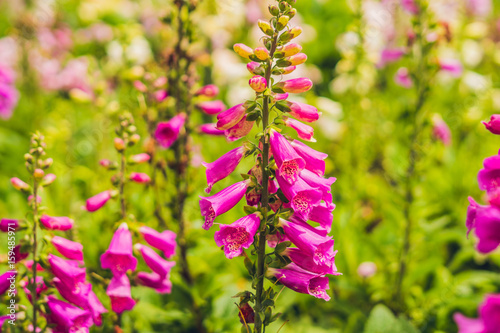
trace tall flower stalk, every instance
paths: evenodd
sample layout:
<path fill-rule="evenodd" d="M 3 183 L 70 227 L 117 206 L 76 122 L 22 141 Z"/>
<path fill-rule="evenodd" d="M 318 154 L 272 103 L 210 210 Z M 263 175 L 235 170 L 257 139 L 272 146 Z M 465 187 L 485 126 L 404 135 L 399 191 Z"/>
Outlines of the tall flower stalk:
<path fill-rule="evenodd" d="M 313 142 L 313 128 L 300 121 L 312 122 L 320 118 L 317 109 L 309 105 L 288 100 L 288 94 L 306 92 L 312 88 L 312 82 L 306 78 L 283 80 L 283 76 L 292 72 L 307 60 L 301 46 L 290 42 L 302 33 L 301 27 L 289 27 L 289 22 L 296 14 L 295 1 L 289 0 L 268 6 L 272 17 L 270 21 L 260 20 L 258 24 L 265 36 L 261 39 L 264 46 L 253 49 L 243 44 L 235 44 L 234 49 L 237 54 L 251 61 L 246 67 L 254 75 L 248 83 L 255 92 L 255 99 L 237 105 L 219 114 L 217 128 L 224 131 L 228 141 L 236 141 L 248 135 L 256 123 L 259 127 L 258 142 L 248 141 L 242 146 L 229 152 L 213 163 L 205 164 L 209 193 L 213 184 L 225 178 L 235 170 L 242 158 L 252 156 L 256 163 L 241 181 L 230 186 L 211 197 L 201 198 L 200 207 L 205 220 L 204 229 L 210 229 L 217 217 L 232 209 L 245 195 L 247 203 L 244 210 L 247 215 L 229 225 L 220 224 L 220 230 L 215 233 L 216 244 L 223 247 L 227 259 L 242 256 L 251 277 L 253 290 L 240 293 L 239 315 L 245 329 L 249 330 L 248 324 L 254 324 L 253 331 L 260 333 L 280 316 L 272 311 L 279 293 L 275 292 L 273 286 L 280 283 L 295 291 L 327 300 L 331 297 L 325 292 L 329 288 L 327 274 L 338 275 L 334 262 L 333 238 L 329 236 L 333 219 L 332 212 L 335 206 L 332 202 L 331 187 L 335 178 L 324 178 L 326 155 L 316 151 L 299 141 L 281 133 L 287 126 L 296 131 L 299 138 Z M 273 280 L 273 285 L 265 289 L 265 278 Z M 320 224 L 316 227 L 310 226 L 309 220 Z M 250 254 L 244 250 L 254 246 Z"/>

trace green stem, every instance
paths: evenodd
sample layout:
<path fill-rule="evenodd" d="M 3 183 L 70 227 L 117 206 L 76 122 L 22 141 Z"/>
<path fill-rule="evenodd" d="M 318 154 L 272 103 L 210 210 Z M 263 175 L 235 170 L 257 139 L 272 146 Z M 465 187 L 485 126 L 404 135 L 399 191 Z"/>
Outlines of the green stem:
<path fill-rule="evenodd" d="M 119 194 L 120 198 L 121 214 L 121 218 L 124 219 L 126 218 L 126 211 L 125 192 L 124 194 L 125 186 L 125 181 L 126 163 L 125 152 L 123 151 L 119 153 L 121 157 L 120 168 L 120 175 Z"/>
<path fill-rule="evenodd" d="M 38 199 L 37 201 L 38 193 L 38 182 L 35 177 L 33 185 L 33 227 L 32 231 L 33 235 L 33 245 L 32 249 L 33 263 L 32 269 L 33 273 L 32 288 L 31 293 L 32 297 L 33 311 L 33 320 L 34 332 L 36 332 L 37 326 L 37 285 L 36 281 L 37 277 L 37 237 L 38 215 Z M 35 159 L 35 165 L 37 165 L 37 159 Z"/>

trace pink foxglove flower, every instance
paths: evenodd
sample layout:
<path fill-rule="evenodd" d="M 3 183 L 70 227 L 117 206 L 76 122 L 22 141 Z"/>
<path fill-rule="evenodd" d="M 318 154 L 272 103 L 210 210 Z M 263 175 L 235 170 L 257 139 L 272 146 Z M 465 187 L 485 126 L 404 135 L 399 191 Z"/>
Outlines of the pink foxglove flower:
<path fill-rule="evenodd" d="M 0 295 L 2 295 L 10 288 L 11 284 L 15 285 L 16 283 L 16 278 L 17 272 L 15 271 L 8 271 L 1 275 L 0 276 Z"/>
<path fill-rule="evenodd" d="M 301 217 L 303 220 L 307 220 L 313 208 L 319 205 L 322 198 L 322 191 L 318 188 L 313 188 L 300 178 L 298 178 L 296 182 L 291 185 L 287 182 L 284 179 L 281 175 L 277 174 L 276 178 L 281 189 L 286 198 L 290 201 L 290 206 L 294 209 L 294 213 Z"/>
<path fill-rule="evenodd" d="M 270 134 L 270 144 L 272 152 L 277 164 L 279 173 L 284 180 L 290 184 L 293 184 L 298 178 L 300 171 L 304 169 L 305 165 L 304 159 L 297 153 L 291 145 L 289 141 L 278 132 L 273 129 Z"/>
<path fill-rule="evenodd" d="M 395 83 L 404 88 L 409 89 L 413 87 L 413 81 L 407 68 L 403 67 L 399 68 L 395 75 L 394 79 Z"/>
<path fill-rule="evenodd" d="M 200 133 L 216 136 L 225 136 L 225 131 L 223 130 L 218 129 L 216 124 L 209 123 L 207 124 L 200 125 L 198 129 Z"/>
<path fill-rule="evenodd" d="M 475 233 L 479 240 L 477 246 L 477 250 L 483 253 L 488 253 L 496 249 L 500 244 L 500 209 L 496 207 L 490 206 L 481 209 L 477 209 L 474 223 Z"/>
<path fill-rule="evenodd" d="M 166 258 L 170 258 L 175 254 L 176 246 L 177 248 L 176 237 L 177 236 L 173 231 L 166 230 L 160 233 L 153 229 L 145 226 L 138 229 L 145 241 L 151 246 L 163 252 Z"/>
<path fill-rule="evenodd" d="M 202 163 L 206 169 L 207 187 L 206 192 L 209 194 L 214 184 L 230 175 L 236 168 L 242 159 L 246 151 L 245 147 L 239 147 L 230 151 L 221 157 L 217 160 L 211 163 Z"/>
<path fill-rule="evenodd" d="M 141 184 L 146 184 L 151 182 L 151 178 L 147 174 L 143 173 L 140 173 L 134 172 L 130 174 L 129 179 L 134 182 Z"/>
<path fill-rule="evenodd" d="M 254 121 L 248 121 L 246 120 L 247 116 L 245 115 L 236 125 L 230 128 L 225 131 L 225 135 L 227 140 L 232 142 L 240 139 L 244 137 L 249 134 L 253 127 L 254 123 Z"/>
<path fill-rule="evenodd" d="M 265 91 L 267 88 L 267 82 L 265 78 L 259 75 L 256 75 L 249 80 L 249 84 L 250 86 L 254 91 L 259 93 Z"/>
<path fill-rule="evenodd" d="M 54 236 L 51 241 L 53 246 L 65 257 L 69 259 L 81 261 L 83 260 L 83 245 L 58 236 Z"/>
<path fill-rule="evenodd" d="M 295 151 L 305 162 L 305 169 L 309 170 L 321 176 L 323 176 L 325 172 L 325 164 L 324 160 L 329 156 L 327 154 L 319 152 L 313 149 L 301 142 L 297 140 L 292 140 L 291 145 Z"/>
<path fill-rule="evenodd" d="M 58 278 L 54 278 L 52 282 L 58 291 L 65 300 L 73 304 L 84 308 L 87 307 L 88 303 L 89 294 L 92 287 L 90 283 L 85 283 L 70 285 L 65 284 L 63 281 Z"/>
<path fill-rule="evenodd" d="M 319 118 L 320 114 L 316 108 L 310 105 L 302 103 L 296 102 L 288 102 L 288 106 L 289 106 L 291 111 L 289 112 L 290 116 L 291 116 L 300 121 L 311 122 L 317 121 Z"/>
<path fill-rule="evenodd" d="M 55 230 L 66 231 L 72 228 L 74 223 L 75 222 L 71 219 L 67 217 L 53 217 L 46 215 L 42 215 L 40 219 L 41 224 L 47 229 L 51 230 Z"/>
<path fill-rule="evenodd" d="M 335 209 L 335 205 L 327 202 L 323 202 L 316 206 L 312 209 L 309 215 L 309 220 L 319 223 L 320 227 L 324 229 L 328 233 L 330 233 L 332 227 L 333 221 L 333 210 Z"/>
<path fill-rule="evenodd" d="M 486 158 L 483 162 L 484 168 L 479 171 L 478 176 L 479 188 L 484 191 L 490 192 L 494 192 L 500 183 L 500 151 L 499 154 Z"/>
<path fill-rule="evenodd" d="M 151 270 L 157 274 L 162 278 L 166 278 L 170 273 L 173 266 L 175 266 L 175 262 L 171 261 L 168 261 L 164 259 L 157 253 L 152 249 L 144 245 L 140 244 L 136 244 L 134 247 L 141 253 L 143 258 L 145 262 Z"/>
<path fill-rule="evenodd" d="M 334 262 L 334 257 L 330 258 L 330 261 L 320 264 L 315 263 L 312 256 L 305 252 L 297 248 L 287 248 L 282 254 L 289 257 L 292 262 L 301 268 L 311 273 L 315 274 L 324 275 L 328 274 L 333 275 L 342 275 L 338 272 Z M 334 251 L 334 256 L 338 253 Z"/>
<path fill-rule="evenodd" d="M 127 276 L 125 274 L 118 276 L 114 276 L 111 280 L 105 293 L 110 297 L 111 303 L 111 307 L 113 311 L 119 314 L 125 311 L 133 309 L 136 303 L 134 299 L 131 296 L 130 282 Z"/>
<path fill-rule="evenodd" d="M 167 294 L 171 293 L 172 285 L 171 281 L 167 278 L 162 278 L 156 273 L 139 272 L 137 275 L 137 282 L 142 285 L 150 288 L 155 289 L 156 292 L 160 294 Z"/>
<path fill-rule="evenodd" d="M 243 249 L 248 249 L 253 243 L 255 234 L 260 225 L 261 218 L 258 213 L 255 213 L 244 217 L 229 225 L 220 224 L 220 230 L 215 233 L 215 241 L 218 247 L 224 246 L 224 252 L 227 258 L 231 259 L 242 254 Z"/>
<path fill-rule="evenodd" d="M 238 104 L 227 110 L 221 113 L 217 117 L 218 120 L 217 125 L 217 129 L 222 130 L 227 130 L 239 123 L 241 119 L 245 116 L 246 110 L 244 104 Z"/>
<path fill-rule="evenodd" d="M 0 231 L 4 232 L 13 231 L 17 230 L 19 227 L 19 221 L 15 219 L 1 219 L 0 222 Z"/>
<path fill-rule="evenodd" d="M 292 79 L 285 81 L 280 82 L 275 85 L 275 87 L 282 90 L 287 93 L 302 93 L 307 91 L 311 89 L 313 85 L 312 81 L 310 79 L 306 78 L 298 78 L 296 79 Z"/>
<path fill-rule="evenodd" d="M 210 84 L 202 87 L 194 94 L 197 96 L 205 96 L 211 98 L 216 97 L 219 93 L 219 89 L 216 85 Z"/>
<path fill-rule="evenodd" d="M 314 129 L 310 126 L 302 123 L 292 118 L 284 117 L 283 118 L 286 126 L 294 129 L 297 133 L 299 138 L 303 140 L 312 142 L 316 142 L 316 141 L 313 136 L 314 136 Z"/>
<path fill-rule="evenodd" d="M 77 286 L 85 284 L 86 274 L 86 269 L 77 267 L 75 264 L 70 261 L 61 258 L 52 254 L 49 254 L 48 259 L 52 271 L 55 276 L 62 281 L 65 285 L 70 286 Z"/>
<path fill-rule="evenodd" d="M 329 301 L 330 297 L 326 292 L 329 288 L 329 281 L 327 277 L 322 276 L 305 271 L 293 263 L 287 266 L 283 269 L 268 268 L 267 275 L 272 276 L 278 279 L 278 281 L 287 287 L 297 292 L 311 295 L 315 297 Z"/>
<path fill-rule="evenodd" d="M 307 60 L 307 55 L 303 53 L 298 53 L 298 54 L 288 57 L 285 58 L 285 60 L 289 62 L 291 66 L 297 66 L 302 64 L 306 62 Z"/>
<path fill-rule="evenodd" d="M 202 229 L 209 230 L 213 223 L 216 217 L 225 213 L 234 207 L 244 196 L 248 185 L 248 181 L 241 181 L 230 186 L 218 193 L 210 197 L 200 197 L 200 207 L 202 215 L 205 217 L 205 222 Z"/>
<path fill-rule="evenodd" d="M 279 101 L 288 99 L 289 95 L 288 93 L 275 93 L 277 94 L 273 94 L 275 101 Z M 289 102 L 292 103 L 298 104 L 299 103 L 293 102 Z"/>
<path fill-rule="evenodd" d="M 251 62 L 247 64 L 247 69 L 251 74 L 258 75 L 264 75 L 265 73 L 265 71 L 261 64 L 257 62 Z"/>
<path fill-rule="evenodd" d="M 155 133 L 155 138 L 160 146 L 164 148 L 169 148 L 177 140 L 186 120 L 186 114 L 182 113 L 175 116 L 167 122 L 160 122 L 157 126 Z"/>
<path fill-rule="evenodd" d="M 132 243 L 132 236 L 126 223 L 122 223 L 116 231 L 111 241 L 109 248 L 101 257 L 101 267 L 105 269 L 110 269 L 115 277 L 125 274 L 128 270 L 135 271 L 137 264 L 137 259 L 133 256 Z"/>
<path fill-rule="evenodd" d="M 205 113 L 209 115 L 214 115 L 218 114 L 226 109 L 225 105 L 222 101 L 218 100 L 214 100 L 216 101 L 207 101 L 196 104 L 197 109 L 198 108 Z"/>
<path fill-rule="evenodd" d="M 167 91 L 165 90 L 157 90 L 159 91 L 155 91 L 154 94 L 155 100 L 160 103 L 161 102 L 165 100 L 169 95 Z"/>
<path fill-rule="evenodd" d="M 337 180 L 334 177 L 324 178 L 306 169 L 301 172 L 300 177 L 303 180 L 311 187 L 319 189 L 322 193 L 322 200 L 324 200 L 327 206 L 332 205 L 333 198 L 331 192 L 331 185 Z"/>
<path fill-rule="evenodd" d="M 54 296 L 49 295 L 47 305 L 50 310 L 47 320 L 49 324 L 55 324 L 55 330 L 61 332 L 67 332 L 88 331 L 88 328 L 92 326 L 92 318 L 90 314 L 87 310 L 84 310 L 63 301 L 58 300 Z"/>
<path fill-rule="evenodd" d="M 96 211 L 103 207 L 108 201 L 111 197 L 111 191 L 104 191 L 88 199 L 87 199 L 86 203 L 86 207 L 85 207 L 87 211 L 92 212 Z"/>
<path fill-rule="evenodd" d="M 93 320 L 95 325 L 100 326 L 102 325 L 102 314 L 108 312 L 104 306 L 102 304 L 96 295 L 93 291 L 89 291 L 88 302 L 88 308 L 92 314 Z"/>
<path fill-rule="evenodd" d="M 479 306 L 479 318 L 475 319 L 468 318 L 459 313 L 455 313 L 454 318 L 459 330 L 458 333 L 490 333 L 497 332 L 500 325 L 500 294 L 492 294 L 487 296 L 484 302 Z"/>
<path fill-rule="evenodd" d="M 500 135 L 500 115 L 495 114 L 493 115 L 492 115 L 489 122 L 482 122 L 485 126 L 487 130 L 494 134 L 499 135 Z"/>

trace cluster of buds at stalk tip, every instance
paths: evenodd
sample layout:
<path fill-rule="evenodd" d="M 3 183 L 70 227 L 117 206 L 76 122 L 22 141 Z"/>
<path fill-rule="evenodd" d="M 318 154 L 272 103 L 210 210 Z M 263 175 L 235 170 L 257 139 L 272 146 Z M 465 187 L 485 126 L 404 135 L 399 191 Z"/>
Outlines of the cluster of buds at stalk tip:
<path fill-rule="evenodd" d="M 276 295 L 272 287 L 266 290 L 258 287 L 263 276 L 298 292 L 329 300 L 327 275 L 340 275 L 335 266 L 334 240 L 329 234 L 332 227 L 334 206 L 331 187 L 336 178 L 325 178 L 325 160 L 327 155 L 313 149 L 300 141 L 282 133 L 284 126 L 296 131 L 299 139 L 315 142 L 312 127 L 303 123 L 317 121 L 321 113 L 313 106 L 288 100 L 290 94 L 307 92 L 313 86 L 309 78 L 281 79 L 284 75 L 292 72 L 307 59 L 301 46 L 291 41 L 303 31 L 300 27 L 288 27 L 289 21 L 296 14 L 295 1 L 280 0 L 277 5 L 269 5 L 269 11 L 272 16 L 271 21 L 259 21 L 259 27 L 265 35 L 262 39 L 264 46 L 253 49 L 243 44 L 234 44 L 234 52 L 251 62 L 246 66 L 253 76 L 248 83 L 255 92 L 255 99 L 237 105 L 219 114 L 216 128 L 224 132 L 229 141 L 233 141 L 247 136 L 255 124 L 263 128 L 256 136 L 258 143 L 248 142 L 230 151 L 212 163 L 204 163 L 208 186 L 206 192 L 210 193 L 213 185 L 230 175 L 245 157 L 252 156 L 256 163 L 248 172 L 242 175 L 242 180 L 209 197 L 200 197 L 200 210 L 205 219 L 203 228 L 209 230 L 220 216 L 232 209 L 244 196 L 248 205 L 243 209 L 247 215 L 230 224 L 219 224 L 219 230 L 215 232 L 215 243 L 222 248 L 227 258 L 244 257 L 245 265 L 253 279 L 253 286 L 257 293 L 246 291 L 237 295 L 241 298 L 238 305 L 240 320 L 246 325 L 255 321 L 256 332 L 278 318 L 272 312 Z M 265 252 L 265 241 L 273 251 Z M 281 81 L 276 82 L 272 75 L 280 76 Z M 245 251 L 251 248 L 252 257 Z M 264 271 L 259 270 L 259 265 L 263 265 Z M 310 220 L 318 225 L 312 226 Z M 254 303 L 254 310 L 249 304 Z"/>
<path fill-rule="evenodd" d="M 102 167 L 108 170 L 119 172 L 111 176 L 111 182 L 114 188 L 106 190 L 95 195 L 86 201 L 85 209 L 90 212 L 97 211 L 107 203 L 111 198 L 118 198 L 120 183 L 129 181 L 141 184 L 149 184 L 152 180 L 146 173 L 134 172 L 125 175 L 126 170 L 130 167 L 139 164 L 147 163 L 150 159 L 150 155 L 143 153 L 132 155 L 128 155 L 128 149 L 134 147 L 141 140 L 131 115 L 127 113 L 120 117 L 119 124 L 115 131 L 117 136 L 114 139 L 114 147 L 120 157 L 119 161 L 112 161 L 108 159 L 104 159 L 99 162 Z"/>

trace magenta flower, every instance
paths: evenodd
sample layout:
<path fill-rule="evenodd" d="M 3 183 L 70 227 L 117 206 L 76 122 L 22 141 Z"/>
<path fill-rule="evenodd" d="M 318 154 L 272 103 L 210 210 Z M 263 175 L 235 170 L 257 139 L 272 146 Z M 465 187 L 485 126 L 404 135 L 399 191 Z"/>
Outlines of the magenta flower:
<path fill-rule="evenodd" d="M 210 84 L 200 88 L 195 94 L 195 96 L 200 96 L 200 95 L 212 98 L 218 95 L 219 93 L 219 89 L 216 85 L 212 84 Z"/>
<path fill-rule="evenodd" d="M 296 79 L 292 79 L 285 81 L 280 82 L 275 85 L 275 87 L 282 90 L 287 93 L 302 93 L 307 91 L 311 89 L 313 85 L 312 81 L 310 79 L 306 78 L 298 78 Z"/>
<path fill-rule="evenodd" d="M 404 49 L 398 48 L 385 48 L 381 53 L 380 60 L 377 66 L 380 68 L 384 67 L 388 64 L 391 63 L 396 62 L 402 58 L 405 53 Z"/>
<path fill-rule="evenodd" d="M 142 184 L 146 184 L 151 182 L 151 178 L 147 174 L 143 173 L 140 173 L 134 172 L 130 174 L 129 179 L 134 182 Z"/>
<path fill-rule="evenodd" d="M 249 134 L 253 127 L 254 123 L 254 121 L 248 121 L 246 120 L 247 116 L 245 115 L 236 125 L 226 130 L 225 133 L 226 139 L 231 142 L 238 140 L 244 137 Z"/>
<path fill-rule="evenodd" d="M 333 222 L 333 210 L 335 209 L 335 205 L 331 203 L 325 202 L 320 204 L 317 206 L 313 207 L 309 215 L 309 220 L 319 223 L 320 227 L 326 231 L 328 234 L 331 230 Z"/>
<path fill-rule="evenodd" d="M 294 102 L 288 102 L 288 106 L 289 106 L 291 110 L 289 113 L 290 115 L 300 121 L 311 122 L 317 121 L 319 118 L 320 114 L 316 108 L 310 105 L 302 103 Z"/>
<path fill-rule="evenodd" d="M 326 292 L 329 288 L 329 283 L 328 278 L 305 271 L 296 265 L 292 263 L 282 269 L 268 268 L 267 273 L 268 276 L 273 276 L 278 279 L 279 282 L 289 288 L 297 292 L 311 295 L 315 297 L 329 301 L 330 297 Z"/>
<path fill-rule="evenodd" d="M 259 75 L 256 75 L 249 80 L 249 84 L 250 86 L 254 91 L 259 93 L 265 91 L 267 88 L 267 82 L 265 78 Z"/>
<path fill-rule="evenodd" d="M 25 259 L 29 256 L 29 253 L 22 253 L 21 250 L 21 245 L 16 245 L 13 250 L 15 259 L 15 263 L 17 263 Z"/>
<path fill-rule="evenodd" d="M 484 302 L 479 306 L 479 318 L 475 319 L 468 318 L 459 313 L 454 313 L 454 319 L 458 327 L 458 333 L 491 333 L 498 332 L 498 328 L 500 325 L 500 294 L 492 294 L 487 296 Z"/>
<path fill-rule="evenodd" d="M 246 109 L 243 104 L 238 104 L 227 110 L 221 113 L 217 117 L 218 120 L 216 128 L 220 130 L 227 130 L 233 127 L 240 122 L 245 115 Z"/>
<path fill-rule="evenodd" d="M 224 130 L 220 130 L 218 129 L 216 124 L 211 123 L 207 123 L 199 126 L 198 131 L 201 133 L 216 136 L 225 136 L 225 132 Z"/>
<path fill-rule="evenodd" d="M 16 177 L 10 179 L 12 186 L 17 190 L 19 190 L 26 191 L 30 189 L 30 186 L 26 183 L 20 179 Z"/>
<path fill-rule="evenodd" d="M 289 96 L 289 94 L 287 93 L 275 93 L 277 94 L 273 94 L 275 101 L 286 100 Z M 293 102 L 289 102 L 292 103 L 298 104 L 300 103 Z"/>
<path fill-rule="evenodd" d="M 167 278 L 161 278 L 158 274 L 154 273 L 139 272 L 137 275 L 137 282 L 142 285 L 150 288 L 155 289 L 156 292 L 160 294 L 167 294 L 171 293 L 172 285 L 171 281 Z"/>
<path fill-rule="evenodd" d="M 321 176 L 323 176 L 325 172 L 325 164 L 324 160 L 329 156 L 327 154 L 319 152 L 313 149 L 301 142 L 297 140 L 292 140 L 291 145 L 295 151 L 305 162 L 305 169 L 313 172 Z"/>
<path fill-rule="evenodd" d="M 186 120 L 186 114 L 182 113 L 175 116 L 167 122 L 160 122 L 157 126 L 155 133 L 155 138 L 160 146 L 164 148 L 169 148 L 177 140 Z"/>
<path fill-rule="evenodd" d="M 110 297 L 111 303 L 111 307 L 113 311 L 119 314 L 127 310 L 132 310 L 136 303 L 134 299 L 131 296 L 130 282 L 128 278 L 125 274 L 118 276 L 114 276 L 111 280 L 105 293 Z"/>
<path fill-rule="evenodd" d="M 259 227 L 260 226 L 261 218 L 260 214 L 254 213 L 238 220 L 229 225 L 220 224 L 220 230 L 216 232 L 214 237 L 216 244 L 220 247 L 224 246 L 224 252 L 227 258 L 231 259 L 242 254 L 243 249 L 248 249 L 253 243 L 255 234 Z"/>
<path fill-rule="evenodd" d="M 210 193 L 214 184 L 230 175 L 236 168 L 242 159 L 246 151 L 245 147 L 239 147 L 230 151 L 221 157 L 217 160 L 211 163 L 207 163 L 203 162 L 202 164 L 206 169 L 207 186 L 206 193 Z"/>
<path fill-rule="evenodd" d="M 287 248 L 282 254 L 289 257 L 292 262 L 304 270 L 314 274 L 324 275 L 328 274 L 333 275 L 341 275 L 341 273 L 338 273 L 334 261 L 335 255 L 337 254 L 337 250 L 333 252 L 333 257 L 324 263 L 319 264 L 315 263 L 312 256 L 305 252 L 297 248 Z"/>
<path fill-rule="evenodd" d="M 297 133 L 299 138 L 303 140 L 312 142 L 316 142 L 316 141 L 313 136 L 314 136 L 314 129 L 310 126 L 302 123 L 292 118 L 284 117 L 283 118 L 286 126 L 294 129 Z"/>
<path fill-rule="evenodd" d="M 55 276 L 59 279 L 67 286 L 75 286 L 84 285 L 86 282 L 86 268 L 80 268 L 70 261 L 61 258 L 52 254 L 49 254 L 48 259 L 52 271 Z"/>
<path fill-rule="evenodd" d="M 296 182 L 291 185 L 287 182 L 277 172 L 276 178 L 281 189 L 286 198 L 290 201 L 290 206 L 294 209 L 294 213 L 299 216 L 304 220 L 308 219 L 311 212 L 314 207 L 319 205 L 323 195 L 319 188 L 314 188 L 309 185 L 302 179 L 298 178 Z"/>
<path fill-rule="evenodd" d="M 415 2 L 415 0 L 401 0 L 401 6 L 402 6 L 404 10 L 413 15 L 417 15 L 419 12 L 420 11 L 418 6 Z"/>
<path fill-rule="evenodd" d="M 139 153 L 141 154 L 137 154 L 130 157 L 130 161 L 131 161 L 138 164 L 148 162 L 151 158 L 151 156 L 149 154 L 145 153 Z"/>
<path fill-rule="evenodd" d="M 100 326 L 102 325 L 102 314 L 108 312 L 107 310 L 102 304 L 94 292 L 92 290 L 89 292 L 88 299 L 88 308 L 92 314 L 93 320 L 95 325 Z"/>
<path fill-rule="evenodd" d="M 19 221 L 15 219 L 1 219 L 0 222 L 0 231 L 4 232 L 8 232 L 10 227 L 10 231 L 13 231 L 18 229 L 19 227 Z"/>
<path fill-rule="evenodd" d="M 169 95 L 167 91 L 167 90 L 162 89 L 154 92 L 154 97 L 156 101 L 160 103 L 161 102 L 165 100 Z"/>
<path fill-rule="evenodd" d="M 13 111 L 17 104 L 19 98 L 19 94 L 17 90 L 11 85 L 0 82 L 0 118 L 9 119 L 12 115 Z"/>
<path fill-rule="evenodd" d="M 90 291 L 92 287 L 90 283 L 82 283 L 70 285 L 65 284 L 63 281 L 58 278 L 54 278 L 53 283 L 56 288 L 63 298 L 67 301 L 73 304 L 84 308 L 88 306 L 88 300 Z"/>
<path fill-rule="evenodd" d="M 484 168 L 479 171 L 478 176 L 479 188 L 484 191 L 493 192 L 496 188 L 500 186 L 500 151 L 499 155 L 495 155 L 487 158 L 483 161 Z"/>
<path fill-rule="evenodd" d="M 303 180 L 310 186 L 314 188 L 318 188 L 322 193 L 322 200 L 324 200 L 327 206 L 332 205 L 333 198 L 331 192 L 331 185 L 337 180 L 334 177 L 324 178 L 306 169 L 301 172 L 300 177 Z"/>
<path fill-rule="evenodd" d="M 469 205 L 467 211 L 466 228 L 467 226 L 467 238 L 474 227 L 475 229 L 476 218 L 478 209 L 486 208 L 488 206 L 482 206 L 476 203 L 474 199 L 471 197 L 468 198 L 470 204 Z"/>
<path fill-rule="evenodd" d="M 103 207 L 111 197 L 111 191 L 104 191 L 86 200 L 86 209 L 87 211 L 92 212 L 96 211 Z"/>
<path fill-rule="evenodd" d="M 144 226 L 138 229 L 145 241 L 151 246 L 163 252 L 166 258 L 170 258 L 175 255 L 176 245 L 177 247 L 176 238 L 177 235 L 172 231 L 166 230 L 160 233 L 153 229 L 146 226 Z"/>
<path fill-rule="evenodd" d="M 210 197 L 200 197 L 200 202 L 199 202 L 202 215 L 205 217 L 205 222 L 202 229 L 209 230 L 211 227 L 216 217 L 221 215 L 233 208 L 244 196 L 248 185 L 248 181 L 241 181 L 230 186 Z"/>
<path fill-rule="evenodd" d="M 132 253 L 132 236 L 126 223 L 122 223 L 114 234 L 108 249 L 101 257 L 101 267 L 105 269 L 110 269 L 115 277 L 125 274 L 128 270 L 135 271 L 137 264 L 137 260 Z"/>
<path fill-rule="evenodd" d="M 413 87 L 413 81 L 410 75 L 409 70 L 405 67 L 401 67 L 403 68 L 399 68 L 395 75 L 394 79 L 395 83 L 404 88 L 409 89 Z"/>
<path fill-rule="evenodd" d="M 152 271 L 158 274 L 161 278 L 165 278 L 169 275 L 171 270 L 174 265 L 175 267 L 175 262 L 171 261 L 168 261 L 164 259 L 157 253 L 152 249 L 144 245 L 140 244 L 136 244 L 135 247 L 138 251 L 140 251 L 145 262 Z"/>
<path fill-rule="evenodd" d="M 463 67 L 462 63 L 458 60 L 452 59 L 442 59 L 439 61 L 440 69 L 448 73 L 453 77 L 458 78 L 462 75 L 463 71 Z"/>
<path fill-rule="evenodd" d="M 92 318 L 90 314 L 87 310 L 83 310 L 75 306 L 55 298 L 51 294 L 48 298 L 47 306 L 51 310 L 47 318 L 49 324 L 55 324 L 55 331 L 62 332 L 67 332 L 88 331 L 88 329 L 92 324 Z"/>
<path fill-rule="evenodd" d="M 477 246 L 477 250 L 483 253 L 488 253 L 496 249 L 500 244 L 500 210 L 497 208 L 492 206 L 488 206 L 481 209 L 476 209 L 475 228 L 475 233 L 479 240 Z"/>
<path fill-rule="evenodd" d="M 3 295 L 10 287 L 12 283 L 15 287 L 16 282 L 16 278 L 17 272 L 15 271 L 8 271 L 1 275 L 0 276 L 0 295 Z"/>
<path fill-rule="evenodd" d="M 280 176 L 287 182 L 291 184 L 297 181 L 299 173 L 305 168 L 305 161 L 294 149 L 288 140 L 275 130 L 271 130 L 270 135 L 270 144 L 273 155 L 277 165 Z"/>
<path fill-rule="evenodd" d="M 214 100 L 216 101 L 207 101 L 196 104 L 197 109 L 198 108 L 205 113 L 209 115 L 214 115 L 218 114 L 226 109 L 225 105 L 222 101 L 218 100 Z"/>
<path fill-rule="evenodd" d="M 262 68 L 260 63 L 256 62 L 251 62 L 247 64 L 247 69 L 251 74 L 258 75 L 263 75 L 265 74 L 265 70 Z"/>
<path fill-rule="evenodd" d="M 81 261 L 83 260 L 83 245 L 58 236 L 54 236 L 51 241 L 53 246 L 64 256 L 69 259 Z"/>
<path fill-rule="evenodd" d="M 500 135 L 500 115 L 495 114 L 493 115 L 492 115 L 489 122 L 482 122 L 485 126 L 487 130 L 494 134 L 499 135 Z"/>
<path fill-rule="evenodd" d="M 72 228 L 74 223 L 75 222 L 71 219 L 67 217 L 53 217 L 46 215 L 42 215 L 40 219 L 41 224 L 47 229 L 51 230 L 55 230 L 66 231 Z"/>

